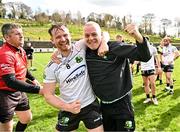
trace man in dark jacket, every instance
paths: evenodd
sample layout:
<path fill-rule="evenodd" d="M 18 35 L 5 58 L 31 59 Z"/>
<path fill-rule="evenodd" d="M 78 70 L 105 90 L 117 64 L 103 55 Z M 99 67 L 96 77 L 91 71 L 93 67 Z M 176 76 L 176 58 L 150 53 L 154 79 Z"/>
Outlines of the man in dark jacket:
<path fill-rule="evenodd" d="M 137 28 L 134 24 L 129 24 L 125 29 L 130 35 L 136 39 L 137 45 L 131 45 L 123 43 L 113 42 L 108 42 L 109 48 L 109 52 L 103 57 L 98 57 L 97 50 L 101 42 L 101 28 L 97 23 L 93 22 L 87 22 L 84 27 L 84 38 L 88 47 L 86 53 L 86 59 L 88 67 L 88 70 L 92 87 L 94 91 L 97 96 L 101 101 L 101 107 L 103 119 L 104 131 L 135 131 L 135 125 L 133 108 L 131 102 L 132 78 L 130 71 L 129 63 L 128 58 L 145 62 L 149 60 L 151 57 L 148 46 L 147 41 L 139 32 Z"/>

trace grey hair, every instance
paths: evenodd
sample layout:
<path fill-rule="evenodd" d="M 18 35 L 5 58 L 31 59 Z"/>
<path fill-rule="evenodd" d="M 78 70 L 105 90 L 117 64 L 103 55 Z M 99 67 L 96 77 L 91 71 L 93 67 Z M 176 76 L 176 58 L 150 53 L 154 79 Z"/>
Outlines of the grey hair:
<path fill-rule="evenodd" d="M 14 23 L 7 23 L 3 25 L 1 29 L 1 30 L 3 37 L 6 35 L 7 35 L 13 30 L 11 29 L 23 28 L 19 25 Z"/>
<path fill-rule="evenodd" d="M 88 25 L 95 26 L 101 33 L 101 28 L 99 24 L 93 21 L 89 21 L 84 25 L 86 26 L 90 26 Z"/>

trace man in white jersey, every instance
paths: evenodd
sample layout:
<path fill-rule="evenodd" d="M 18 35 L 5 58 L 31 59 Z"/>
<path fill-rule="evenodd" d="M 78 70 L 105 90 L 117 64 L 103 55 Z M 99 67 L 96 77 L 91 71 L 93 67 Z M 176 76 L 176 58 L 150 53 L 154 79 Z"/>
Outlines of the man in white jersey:
<path fill-rule="evenodd" d="M 156 86 L 155 82 L 156 78 L 155 63 L 155 61 L 158 67 L 158 71 L 157 72 L 161 70 L 160 65 L 159 58 L 158 60 L 158 55 L 157 51 L 155 47 L 151 45 L 149 45 L 149 48 L 152 55 L 151 59 L 147 62 L 141 62 L 141 69 L 143 81 L 145 93 L 146 93 L 146 98 L 144 102 L 142 103 L 150 103 L 151 101 L 150 94 L 150 90 L 149 83 L 151 87 L 152 98 L 152 102 L 156 105 L 158 105 L 158 102 L 156 96 Z"/>
<path fill-rule="evenodd" d="M 49 30 L 49 34 L 51 35 L 51 39 L 52 43 L 56 46 L 59 52 L 59 57 L 61 61 L 60 65 L 51 61 L 48 65 L 45 70 L 44 83 L 44 96 L 47 102 L 48 103 L 56 108 L 61 109 L 58 116 L 58 122 L 56 126 L 56 130 L 61 131 L 72 131 L 77 129 L 79 125 L 80 121 L 83 121 L 88 131 L 103 131 L 102 121 L 102 117 L 100 113 L 99 104 L 92 90 L 88 74 L 86 62 L 85 57 L 85 46 L 82 41 L 78 42 L 74 44 L 71 44 L 71 40 L 69 31 L 64 25 L 60 24 L 54 24 Z M 55 95 L 56 83 L 59 83 L 60 97 Z"/>
<path fill-rule="evenodd" d="M 165 87 L 164 91 L 169 91 L 170 94 L 173 94 L 174 93 L 173 86 L 172 74 L 174 67 L 174 62 L 180 55 L 180 54 L 176 47 L 171 45 L 171 39 L 170 37 L 166 37 L 164 38 L 163 39 L 163 43 L 164 45 L 162 51 L 161 57 L 162 61 L 161 60 L 163 67 L 163 71 L 165 72 L 166 82 L 166 89 Z"/>

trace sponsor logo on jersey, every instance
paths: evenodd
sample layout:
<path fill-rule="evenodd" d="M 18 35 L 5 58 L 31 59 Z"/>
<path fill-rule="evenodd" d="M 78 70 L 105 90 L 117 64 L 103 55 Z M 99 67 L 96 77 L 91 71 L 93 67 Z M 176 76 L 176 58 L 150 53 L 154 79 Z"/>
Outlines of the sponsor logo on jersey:
<path fill-rule="evenodd" d="M 69 74 L 67 78 L 65 80 L 66 83 L 70 83 L 75 81 L 79 79 L 80 78 L 85 75 L 86 70 L 86 66 L 85 65 L 81 65 L 81 66 L 77 68 Z"/>
<path fill-rule="evenodd" d="M 84 59 L 80 56 L 77 56 L 75 59 L 77 64 L 78 63 L 79 63 Z"/>

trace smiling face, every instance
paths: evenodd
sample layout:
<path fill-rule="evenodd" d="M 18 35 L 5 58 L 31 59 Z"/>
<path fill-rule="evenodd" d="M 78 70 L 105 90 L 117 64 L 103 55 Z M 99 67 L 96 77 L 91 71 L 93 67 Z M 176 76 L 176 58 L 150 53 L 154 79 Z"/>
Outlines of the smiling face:
<path fill-rule="evenodd" d="M 51 32 L 51 40 L 54 45 L 55 43 L 55 45 L 58 49 L 59 51 L 60 49 L 61 53 L 65 52 L 69 52 L 71 48 L 71 39 L 69 31 L 66 27 L 62 27 L 64 28 L 54 28 Z"/>
<path fill-rule="evenodd" d="M 98 24 L 94 22 L 89 22 L 85 24 L 84 29 L 84 38 L 86 42 L 86 44 L 90 49 L 94 50 L 98 49 L 99 45 L 100 47 L 101 39 L 101 30 Z"/>
<path fill-rule="evenodd" d="M 168 46 L 169 44 L 169 40 L 165 39 L 163 41 L 164 46 Z"/>
<path fill-rule="evenodd" d="M 169 37 L 165 37 L 164 39 L 163 37 L 163 42 L 164 46 L 168 46 L 171 42 L 171 39 Z"/>

